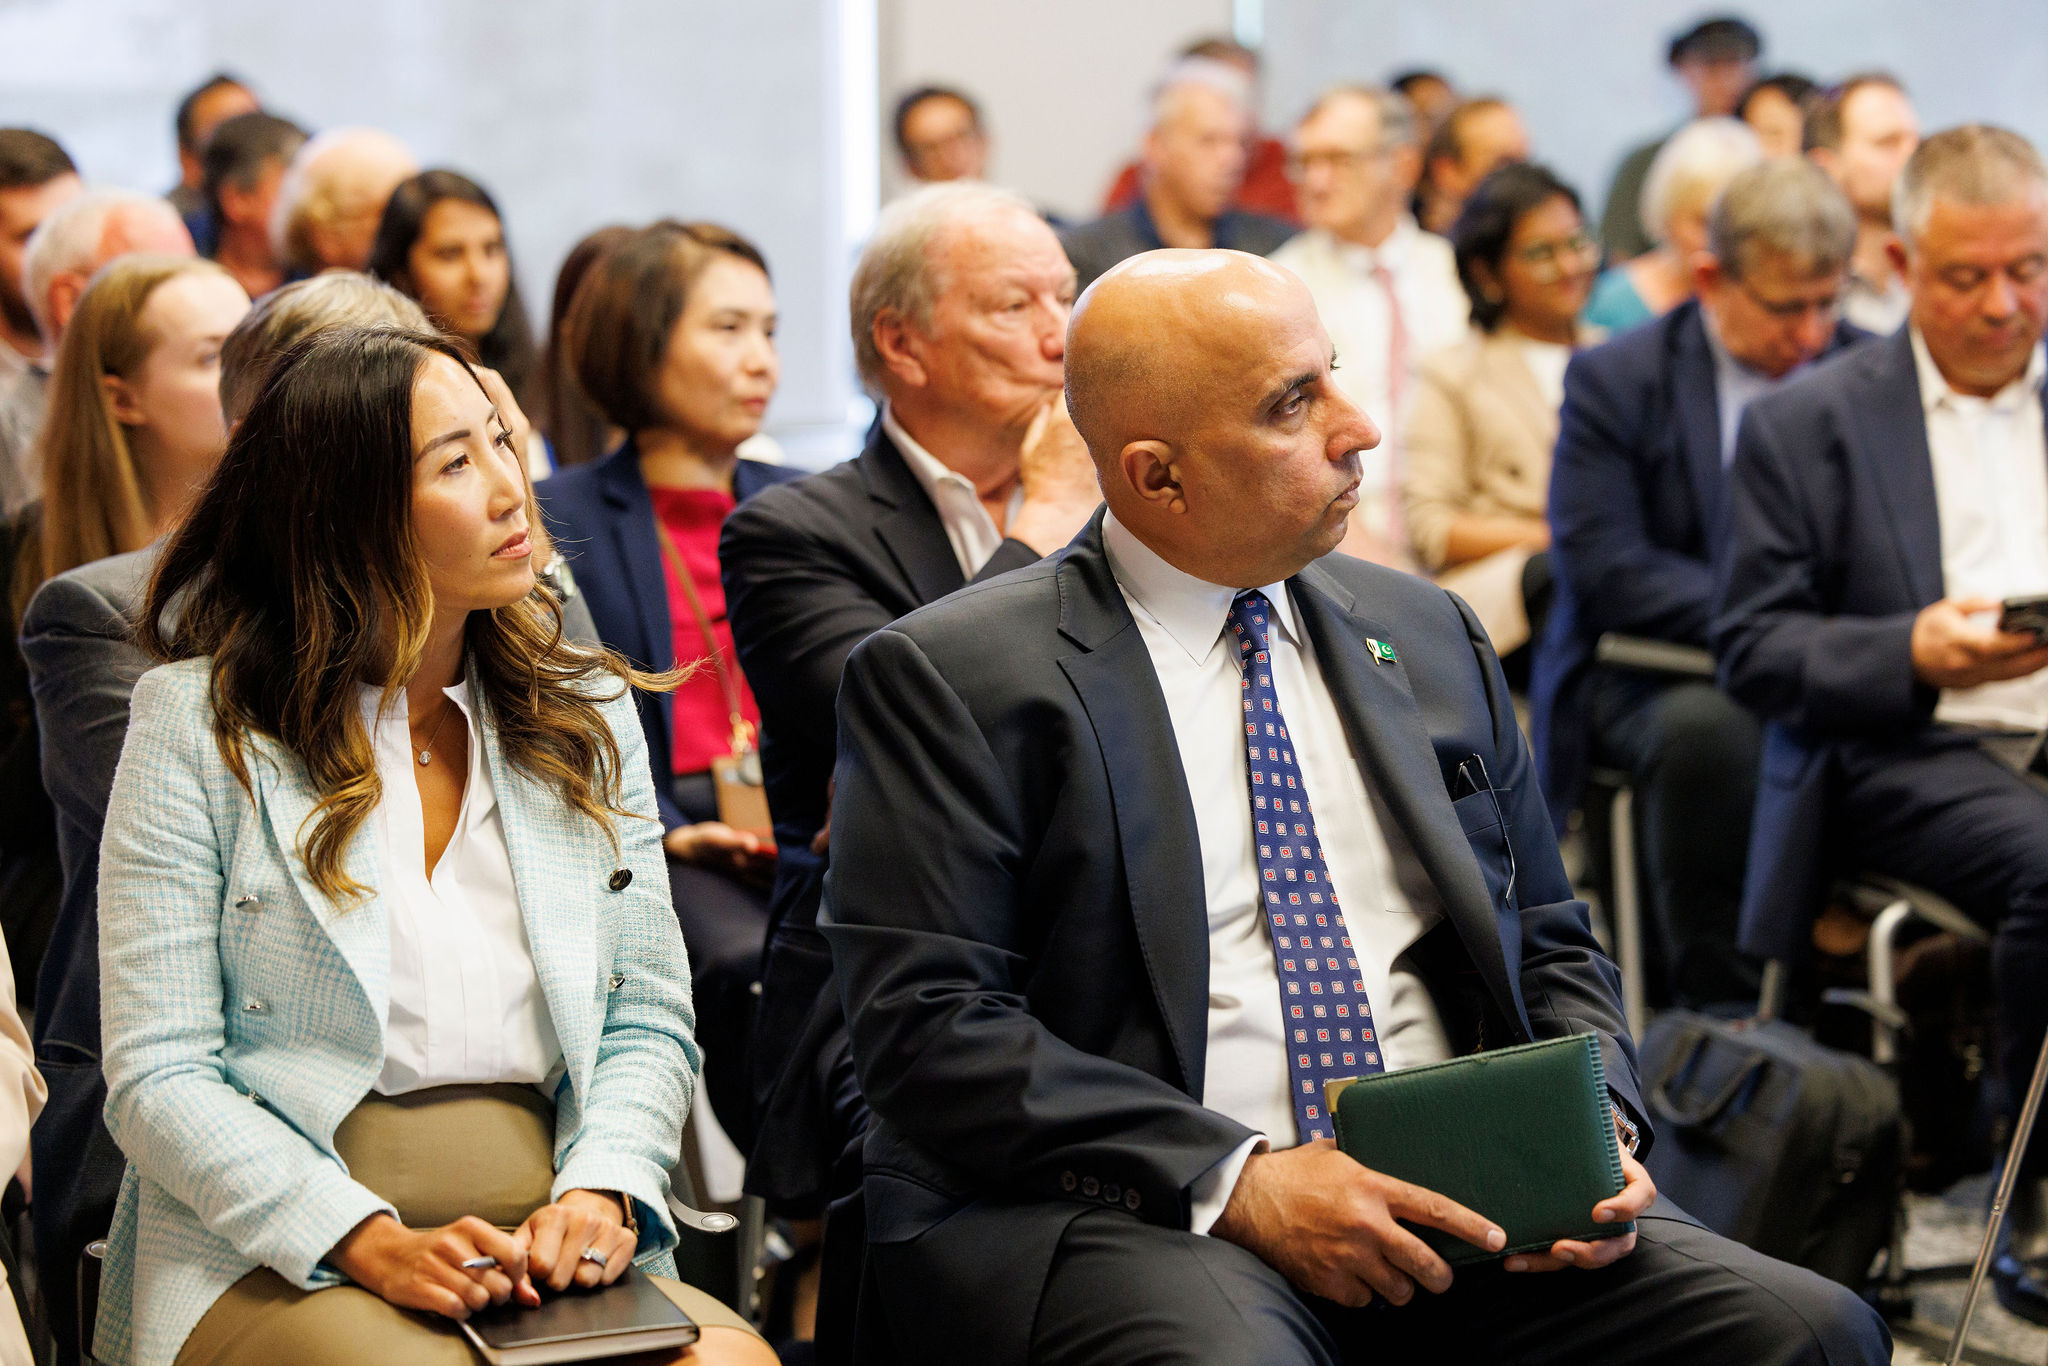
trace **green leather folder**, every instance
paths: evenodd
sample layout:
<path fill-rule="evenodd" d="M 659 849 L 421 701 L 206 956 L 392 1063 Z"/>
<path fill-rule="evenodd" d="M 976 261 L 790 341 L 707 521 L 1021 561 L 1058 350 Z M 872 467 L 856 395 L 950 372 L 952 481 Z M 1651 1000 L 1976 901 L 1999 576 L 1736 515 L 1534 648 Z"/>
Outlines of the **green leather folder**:
<path fill-rule="evenodd" d="M 1520 1252 L 1545 1251 L 1558 1239 L 1590 1240 L 1626 1234 L 1635 1225 L 1593 1223 L 1593 1207 L 1625 1187 L 1597 1037 L 1576 1035 L 1461 1057 L 1450 1061 L 1329 1084 L 1325 1091 L 1342 1150 L 1367 1167 L 1438 1192 L 1496 1222 L 1507 1236 L 1504 1250 L 1494 1254 L 1435 1229 L 1413 1230 L 1449 1264 L 1471 1264 Z"/>

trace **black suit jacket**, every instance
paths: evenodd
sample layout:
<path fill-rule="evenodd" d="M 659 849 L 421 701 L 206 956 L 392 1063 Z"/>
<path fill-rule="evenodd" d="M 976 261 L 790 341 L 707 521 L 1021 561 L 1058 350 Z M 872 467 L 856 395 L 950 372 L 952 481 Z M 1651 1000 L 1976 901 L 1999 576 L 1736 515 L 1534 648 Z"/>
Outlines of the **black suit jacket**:
<path fill-rule="evenodd" d="M 857 1104 L 828 952 L 814 927 L 826 860 L 809 847 L 828 816 L 827 794 L 837 747 L 834 704 L 846 658 L 862 638 L 906 613 L 946 596 L 966 582 L 935 506 L 877 422 L 860 457 L 810 477 L 764 491 L 731 514 L 721 536 L 720 561 L 735 644 L 762 716 L 762 760 L 779 853 L 751 1067 L 760 1132 L 747 1174 L 748 1190 L 801 1208 L 846 1191 L 855 1178 L 843 1176 L 836 1191 L 830 1173 L 854 1133 L 831 1113 Z M 979 577 L 986 579 L 1037 559 L 1021 541 L 1005 540 Z"/>
<path fill-rule="evenodd" d="M 1243 1125 L 1203 1106 L 1209 943 L 1197 829 L 1168 713 L 1148 652 L 1109 570 L 1098 520 L 1059 556 L 951 597 L 873 635 L 851 655 L 840 697 L 840 755 L 825 922 L 873 1124 L 866 1149 L 870 1241 L 897 1244 L 919 1278 L 985 1273 L 977 1294 L 933 1307 L 914 1331 L 976 1331 L 993 1361 L 1021 1359 L 1048 1265 L 1067 1221 L 1108 1203 L 1149 1222 L 1186 1228 L 1192 1183 L 1250 1135 Z M 1471 1049 L 1588 1031 L 1601 1037 L 1613 1094 L 1641 1121 L 1634 1052 L 1618 1005 L 1618 981 L 1565 877 L 1498 664 L 1470 610 L 1429 582 L 1338 555 L 1306 568 L 1289 586 L 1361 767 L 1442 896 L 1446 915 L 1424 973 L 1455 1043 Z M 1496 785 L 1452 800 L 1457 772 L 1476 754 Z M 1367 638 L 1394 642 L 1398 663 L 1374 664 Z M 1193 798 L 1243 802 L 1240 790 Z"/>
<path fill-rule="evenodd" d="M 1938 507 L 1915 362 L 1906 329 L 1829 362 L 1747 409 L 1730 480 L 1731 533 L 1723 565 L 1714 645 L 1723 687 L 1768 720 L 1743 910 L 1742 946 L 1760 957 L 1792 958 L 1802 950 L 1833 866 L 1826 845 L 1834 752 L 1841 746 L 1873 742 L 1900 745 L 1951 743 L 1929 724 L 1939 694 L 1914 676 L 1909 639 L 1917 611 L 1944 596 Z"/>
<path fill-rule="evenodd" d="M 1548 505 L 1557 592 L 1531 675 L 1532 736 L 1554 823 L 1560 826 L 1578 801 L 1588 761 L 1587 688 L 1598 638 L 1609 631 L 1707 648 L 1715 600 L 1713 561 L 1726 535 L 1727 507 L 1715 361 L 1697 301 L 1687 301 L 1660 318 L 1575 357 L 1567 371 Z M 1830 351 L 1861 341 L 1868 334 L 1839 323 Z"/>

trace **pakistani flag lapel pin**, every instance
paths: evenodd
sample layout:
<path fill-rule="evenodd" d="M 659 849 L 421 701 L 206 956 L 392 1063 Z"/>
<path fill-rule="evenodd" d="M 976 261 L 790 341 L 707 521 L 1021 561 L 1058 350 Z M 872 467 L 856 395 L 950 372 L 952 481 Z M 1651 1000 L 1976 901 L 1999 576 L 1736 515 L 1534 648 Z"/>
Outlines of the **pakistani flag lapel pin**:
<path fill-rule="evenodd" d="M 1366 642 L 1376 665 L 1393 664 L 1398 662 L 1396 651 L 1391 642 L 1368 637 Z"/>

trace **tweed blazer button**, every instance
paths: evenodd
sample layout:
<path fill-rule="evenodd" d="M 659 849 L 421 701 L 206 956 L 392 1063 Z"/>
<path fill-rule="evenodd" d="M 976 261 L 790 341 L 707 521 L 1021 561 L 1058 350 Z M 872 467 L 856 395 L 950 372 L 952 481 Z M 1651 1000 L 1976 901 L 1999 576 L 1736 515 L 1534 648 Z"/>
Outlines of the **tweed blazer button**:
<path fill-rule="evenodd" d="M 271 1006 L 267 1001 L 259 998 L 252 998 L 245 1002 L 244 1009 L 246 1013 L 257 1014 L 269 1013 Z"/>
<path fill-rule="evenodd" d="M 260 910 L 262 904 L 260 895 L 245 893 L 235 899 L 233 904 L 235 909 L 253 913 Z"/>
<path fill-rule="evenodd" d="M 608 990 L 612 991 L 616 991 L 623 986 L 625 979 L 623 974 L 613 973 L 608 980 Z"/>
<path fill-rule="evenodd" d="M 611 874 L 608 885 L 613 892 L 619 892 L 625 890 L 630 884 L 633 878 L 632 870 L 625 868 L 619 868 Z"/>

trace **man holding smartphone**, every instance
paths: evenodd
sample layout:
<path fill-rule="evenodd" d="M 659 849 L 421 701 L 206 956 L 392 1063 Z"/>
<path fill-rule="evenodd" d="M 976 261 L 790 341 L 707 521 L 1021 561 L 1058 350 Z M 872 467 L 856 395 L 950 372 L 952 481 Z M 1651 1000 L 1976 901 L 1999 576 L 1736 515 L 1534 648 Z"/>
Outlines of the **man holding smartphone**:
<path fill-rule="evenodd" d="M 1749 406 L 1739 435 L 1730 486 L 1730 543 L 1722 560 L 1715 646 L 1723 687 L 1768 720 L 1743 917 L 1745 949 L 1766 957 L 1797 958 L 1830 874 L 1880 871 L 1932 888 L 1996 930 L 1997 1056 L 2011 1097 L 2025 1092 L 2048 1014 L 2048 785 L 2041 748 L 2048 721 L 2048 643 L 2031 629 L 2005 629 L 2004 602 L 2048 592 L 2048 434 L 2043 411 L 2043 325 L 2048 316 L 2048 169 L 2026 140 L 2003 129 L 1973 124 L 1937 134 L 1919 147 L 1894 188 L 1895 255 L 1913 296 L 1907 327 L 1845 355 Z M 2027 1156 L 1995 1285 L 2009 1309 L 2048 1324 L 2048 1142 Z"/>

